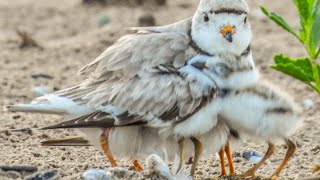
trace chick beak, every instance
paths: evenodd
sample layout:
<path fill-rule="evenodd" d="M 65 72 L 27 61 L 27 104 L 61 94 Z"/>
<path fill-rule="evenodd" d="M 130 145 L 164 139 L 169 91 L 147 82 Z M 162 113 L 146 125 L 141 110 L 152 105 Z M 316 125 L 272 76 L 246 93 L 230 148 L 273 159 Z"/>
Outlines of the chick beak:
<path fill-rule="evenodd" d="M 236 32 L 235 28 L 229 25 L 228 25 L 224 27 L 220 30 L 220 34 L 229 42 L 232 43 L 233 41 L 233 36 Z"/>

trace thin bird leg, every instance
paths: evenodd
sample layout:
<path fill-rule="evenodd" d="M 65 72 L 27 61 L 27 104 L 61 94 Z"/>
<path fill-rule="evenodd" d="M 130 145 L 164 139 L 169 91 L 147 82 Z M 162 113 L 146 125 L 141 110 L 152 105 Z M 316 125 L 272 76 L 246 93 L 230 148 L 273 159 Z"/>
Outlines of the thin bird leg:
<path fill-rule="evenodd" d="M 223 177 L 221 176 L 226 176 L 227 174 L 226 173 L 226 169 L 224 161 L 224 148 L 221 148 L 219 152 L 220 163 L 221 171 L 221 175 L 219 176 Z"/>
<path fill-rule="evenodd" d="M 133 162 L 135 170 L 139 172 L 142 172 L 143 170 L 142 166 L 139 164 L 138 160 L 134 160 Z"/>
<path fill-rule="evenodd" d="M 269 146 L 267 151 L 262 159 L 254 166 L 243 174 L 243 176 L 248 177 L 254 177 L 255 175 L 256 170 L 261 167 L 270 156 L 275 153 L 276 147 L 275 145 L 269 142 L 268 144 Z"/>
<path fill-rule="evenodd" d="M 296 149 L 297 148 L 295 143 L 288 139 L 287 142 L 287 146 L 288 148 L 284 159 L 280 165 L 276 170 L 274 174 L 272 175 L 272 179 L 273 179 L 277 178 L 284 167 L 288 162 L 293 155 L 295 153 Z"/>
<path fill-rule="evenodd" d="M 117 165 L 116 161 L 115 161 L 113 156 L 109 148 L 109 143 L 108 139 L 109 129 L 104 129 L 104 132 L 101 134 L 100 139 L 100 145 L 104 153 L 111 164 L 112 167 L 116 167 Z"/>
<path fill-rule="evenodd" d="M 232 156 L 229 143 L 228 141 L 225 147 L 225 151 L 227 158 L 229 166 L 229 171 L 230 169 L 229 175 L 235 175 L 235 170 L 234 168 Z"/>
<path fill-rule="evenodd" d="M 197 164 L 200 159 L 200 157 L 202 153 L 203 147 L 202 148 L 202 143 L 197 139 L 193 137 L 190 138 L 194 144 L 195 150 L 194 157 L 194 161 L 192 165 L 191 170 L 190 172 L 192 176 L 194 175 L 197 165 Z"/>
<path fill-rule="evenodd" d="M 177 171 L 177 173 L 180 171 L 184 162 L 185 156 L 185 138 L 183 138 L 178 141 L 179 147 L 180 158 L 179 165 Z"/>

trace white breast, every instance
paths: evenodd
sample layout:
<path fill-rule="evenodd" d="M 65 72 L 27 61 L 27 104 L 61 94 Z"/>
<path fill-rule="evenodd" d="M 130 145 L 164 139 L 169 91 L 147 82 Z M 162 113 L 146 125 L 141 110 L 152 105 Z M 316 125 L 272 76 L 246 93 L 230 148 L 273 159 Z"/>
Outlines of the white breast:
<path fill-rule="evenodd" d="M 173 133 L 179 136 L 185 137 L 196 136 L 202 135 L 202 134 L 207 132 L 214 127 L 217 123 L 217 115 L 220 110 L 221 106 L 221 103 L 219 98 L 215 99 L 213 99 L 212 102 L 207 105 L 200 110 L 188 119 L 181 123 L 180 123 L 174 127 Z"/>

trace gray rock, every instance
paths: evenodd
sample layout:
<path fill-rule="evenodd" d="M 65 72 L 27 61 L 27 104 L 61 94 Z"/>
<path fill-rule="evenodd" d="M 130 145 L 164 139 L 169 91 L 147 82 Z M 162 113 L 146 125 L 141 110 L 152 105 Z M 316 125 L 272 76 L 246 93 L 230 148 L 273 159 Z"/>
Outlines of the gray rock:
<path fill-rule="evenodd" d="M 139 26 L 142 27 L 150 26 L 154 26 L 156 25 L 156 21 L 153 15 L 151 14 L 145 14 L 139 17 Z"/>
<path fill-rule="evenodd" d="M 58 171 L 56 170 L 47 170 L 49 171 L 37 172 L 35 173 L 30 176 L 26 177 L 25 180 L 57 180 L 60 176 Z"/>
<path fill-rule="evenodd" d="M 254 164 L 259 162 L 262 158 L 261 155 L 260 156 L 257 152 L 250 150 L 251 151 L 247 151 L 243 152 L 242 157 L 247 160 Z"/>
<path fill-rule="evenodd" d="M 85 180 L 108 180 L 107 175 L 106 177 L 106 172 L 104 170 L 98 169 L 90 169 L 86 171 L 82 174 L 82 178 Z"/>
<path fill-rule="evenodd" d="M 43 87 L 33 87 L 31 91 L 34 93 L 36 97 L 42 96 L 50 93 L 50 92 L 47 88 Z"/>

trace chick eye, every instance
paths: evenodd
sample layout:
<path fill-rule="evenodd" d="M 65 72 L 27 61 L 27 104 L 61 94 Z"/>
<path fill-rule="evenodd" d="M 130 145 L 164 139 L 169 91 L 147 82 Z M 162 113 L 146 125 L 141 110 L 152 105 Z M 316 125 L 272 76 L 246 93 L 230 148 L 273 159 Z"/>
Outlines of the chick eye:
<path fill-rule="evenodd" d="M 204 14 L 204 22 L 208 22 L 209 20 L 209 18 L 207 14 Z"/>
<path fill-rule="evenodd" d="M 247 23 L 247 17 L 245 17 L 244 22 L 245 23 Z"/>

